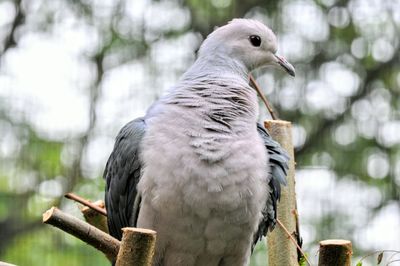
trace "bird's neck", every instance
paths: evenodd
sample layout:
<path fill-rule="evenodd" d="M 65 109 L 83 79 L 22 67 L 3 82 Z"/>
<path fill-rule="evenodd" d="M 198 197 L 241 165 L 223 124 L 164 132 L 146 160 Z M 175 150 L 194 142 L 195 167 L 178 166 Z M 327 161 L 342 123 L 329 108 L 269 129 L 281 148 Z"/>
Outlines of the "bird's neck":
<path fill-rule="evenodd" d="M 238 132 L 249 127 L 249 125 L 254 126 L 256 122 L 258 114 L 258 106 L 256 92 L 249 86 L 248 71 L 246 67 L 238 61 L 220 54 L 213 56 L 203 56 L 199 57 L 189 70 L 185 73 L 176 87 L 172 88 L 170 92 L 164 97 L 164 102 L 185 108 L 189 111 L 196 110 L 194 113 L 207 116 L 207 124 L 211 127 L 216 126 L 223 133 L 234 131 Z M 194 117 L 193 119 L 199 119 Z"/>
<path fill-rule="evenodd" d="M 248 82 L 236 75 L 219 77 L 201 76 L 192 80 L 182 80 L 174 90 L 173 90 L 161 100 L 167 105 L 167 110 L 174 110 L 174 117 L 173 122 L 177 121 L 180 126 L 185 125 L 184 134 L 190 138 L 190 144 L 200 159 L 209 162 L 217 162 L 229 156 L 231 150 L 226 148 L 238 140 L 247 139 L 249 135 L 255 132 L 258 113 L 258 109 L 257 96 L 255 90 L 248 85 Z M 175 114 L 179 113 L 179 117 Z"/>
<path fill-rule="evenodd" d="M 249 71 L 245 65 L 239 61 L 233 58 L 226 54 L 216 53 L 211 53 L 209 54 L 200 56 L 184 75 L 183 74 L 182 80 L 194 80 L 199 78 L 210 77 L 224 77 L 235 76 L 239 77 L 248 83 L 248 77 Z"/>
<path fill-rule="evenodd" d="M 199 120 L 205 119 L 206 123 L 200 123 L 200 127 L 218 128 L 215 130 L 225 134 L 229 132 L 240 132 L 254 126 L 256 124 L 258 113 L 258 105 L 256 91 L 248 85 L 248 80 L 240 76 L 229 73 L 213 73 L 213 75 L 200 75 L 196 77 L 183 79 L 178 84 L 163 100 L 166 103 L 186 109 L 187 113 L 193 111 L 192 120 Z"/>

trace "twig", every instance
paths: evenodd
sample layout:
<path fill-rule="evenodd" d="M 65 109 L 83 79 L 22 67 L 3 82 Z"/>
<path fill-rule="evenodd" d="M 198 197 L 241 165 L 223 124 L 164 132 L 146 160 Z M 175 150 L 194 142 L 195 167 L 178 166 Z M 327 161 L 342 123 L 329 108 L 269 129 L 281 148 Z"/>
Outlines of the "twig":
<path fill-rule="evenodd" d="M 397 260 L 393 260 L 387 263 L 386 266 L 387 266 L 395 262 L 400 262 L 400 259 L 395 259 Z"/>
<path fill-rule="evenodd" d="M 312 265 L 305 254 L 300 246 L 299 246 L 297 242 L 291 234 L 279 219 L 277 219 L 277 222 L 279 225 L 285 232 L 291 240 L 295 245 L 302 255 L 306 261 L 310 266 Z"/>
<path fill-rule="evenodd" d="M 81 220 L 63 212 L 56 207 L 52 207 L 43 214 L 43 223 L 49 224 L 54 226 L 80 239 L 90 245 L 94 247 L 102 252 L 108 257 L 116 259 L 120 246 L 120 241 L 119 241 L 108 234 L 85 222 Z"/>
<path fill-rule="evenodd" d="M 396 256 L 400 254 L 400 251 L 394 251 L 391 250 L 387 251 L 382 251 L 382 255 L 384 252 L 394 252 L 388 259 L 388 261 L 390 261 Z"/>
<path fill-rule="evenodd" d="M 389 261 L 395 256 L 399 254 L 400 254 L 400 251 L 396 250 L 377 250 L 372 252 L 371 252 L 365 255 L 358 260 L 358 263 L 362 262 L 365 259 L 379 253 L 395 253 L 393 254 L 388 258 L 388 262 Z"/>
<path fill-rule="evenodd" d="M 269 112 L 270 113 L 273 120 L 277 120 L 278 118 L 275 113 L 273 109 L 264 95 L 261 89 L 256 82 L 254 78 L 250 73 L 249 75 L 250 81 L 253 86 L 254 87 L 261 98 Z"/>
<path fill-rule="evenodd" d="M 73 193 L 68 193 L 64 195 L 66 196 L 65 197 L 69 199 L 73 200 L 82 204 L 88 207 L 89 207 L 94 210 L 105 216 L 107 216 L 106 210 L 102 208 L 79 196 Z"/>

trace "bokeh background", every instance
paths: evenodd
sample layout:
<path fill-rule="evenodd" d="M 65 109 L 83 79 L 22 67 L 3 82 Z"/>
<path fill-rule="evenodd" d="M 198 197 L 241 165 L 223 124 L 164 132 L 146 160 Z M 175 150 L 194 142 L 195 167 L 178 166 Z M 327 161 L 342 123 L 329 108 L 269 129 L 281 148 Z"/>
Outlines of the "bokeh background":
<path fill-rule="evenodd" d="M 41 224 L 41 213 L 54 204 L 67 212 L 80 216 L 75 204 L 62 198 L 64 193 L 71 191 L 93 200 L 104 198 L 102 172 L 118 130 L 131 119 L 143 115 L 150 104 L 175 82 L 194 60 L 200 43 L 213 28 L 237 17 L 255 18 L 270 26 L 278 36 L 279 50 L 296 68 L 297 75 L 294 79 L 275 69 L 259 70 L 254 74 L 282 119 L 293 121 L 297 168 L 297 195 L 304 249 L 312 261 L 316 262 L 318 241 L 329 238 L 344 238 L 353 241 L 355 257 L 359 258 L 375 250 L 400 250 L 400 59 L 399 55 L 400 17 L 400 1 L 360 0 L 187 0 L 0 0 L 0 260 L 22 265 L 108 265 L 107 260 L 92 248 L 56 229 Z M 252 265 L 266 265 L 265 244 L 260 244 L 252 257 Z M 376 265 L 376 256 L 366 261 L 363 265 Z M 262 106 L 260 120 L 270 117 Z M 389 253 L 383 257 L 385 262 L 389 261 Z"/>

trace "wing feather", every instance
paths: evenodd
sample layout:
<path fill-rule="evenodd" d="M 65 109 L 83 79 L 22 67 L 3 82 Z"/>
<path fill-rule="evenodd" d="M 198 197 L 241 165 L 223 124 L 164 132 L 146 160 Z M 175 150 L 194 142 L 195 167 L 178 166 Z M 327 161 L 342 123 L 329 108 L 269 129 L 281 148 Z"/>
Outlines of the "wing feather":
<path fill-rule="evenodd" d="M 136 225 L 136 218 L 131 215 L 137 216 L 138 211 L 133 208 L 139 208 L 141 204 L 135 204 L 137 193 L 136 187 L 141 175 L 141 170 L 142 164 L 140 156 L 140 145 L 145 132 L 146 127 L 143 118 L 138 118 L 125 125 L 120 131 L 116 138 L 114 148 L 107 162 L 104 173 L 104 177 L 106 181 L 105 200 L 108 218 L 108 225 L 110 234 L 120 240 L 122 236 L 121 228 Z"/>

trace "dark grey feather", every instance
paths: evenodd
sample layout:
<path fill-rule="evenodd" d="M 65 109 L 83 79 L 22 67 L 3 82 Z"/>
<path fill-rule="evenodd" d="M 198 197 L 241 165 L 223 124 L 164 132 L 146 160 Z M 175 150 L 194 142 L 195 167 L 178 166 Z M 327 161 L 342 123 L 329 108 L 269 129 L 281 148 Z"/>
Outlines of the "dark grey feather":
<path fill-rule="evenodd" d="M 109 231 L 111 235 L 120 240 L 122 236 L 121 228 L 136 225 L 136 221 L 138 210 L 134 210 L 134 206 L 139 209 L 140 200 L 135 203 L 137 192 L 136 186 L 140 179 L 142 162 L 140 156 L 140 144 L 145 132 L 146 127 L 143 118 L 138 118 L 128 123 L 122 128 L 117 136 L 114 148 L 107 162 L 104 173 L 104 177 L 106 181 L 105 199 L 107 214 Z M 136 217 L 135 219 L 132 219 L 132 215 Z"/>

